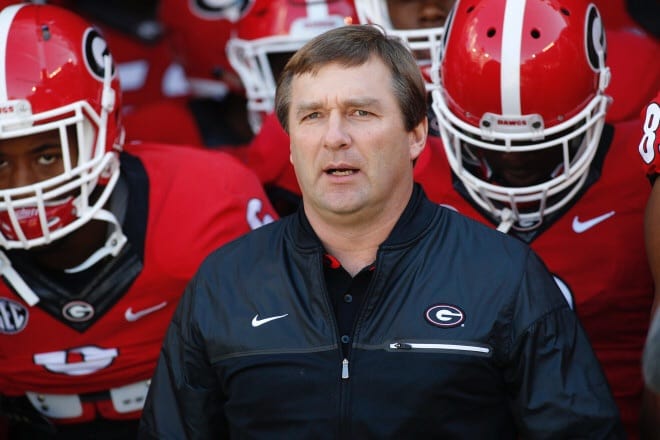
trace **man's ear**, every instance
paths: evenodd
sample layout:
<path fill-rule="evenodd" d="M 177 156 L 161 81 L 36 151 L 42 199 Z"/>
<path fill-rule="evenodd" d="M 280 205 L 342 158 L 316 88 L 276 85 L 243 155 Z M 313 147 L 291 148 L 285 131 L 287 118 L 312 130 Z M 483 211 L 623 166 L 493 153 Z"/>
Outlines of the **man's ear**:
<path fill-rule="evenodd" d="M 425 147 L 428 133 L 428 119 L 425 117 L 409 134 L 410 137 L 409 144 L 411 160 L 415 160 L 421 153 Z"/>

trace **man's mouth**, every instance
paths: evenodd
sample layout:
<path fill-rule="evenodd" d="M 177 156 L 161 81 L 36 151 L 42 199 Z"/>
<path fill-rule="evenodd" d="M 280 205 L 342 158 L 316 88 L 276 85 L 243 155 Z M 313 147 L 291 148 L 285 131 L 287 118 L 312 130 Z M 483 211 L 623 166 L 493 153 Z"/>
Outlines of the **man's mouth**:
<path fill-rule="evenodd" d="M 335 176 L 346 176 L 351 175 L 357 172 L 357 170 L 351 169 L 337 168 L 334 168 L 326 170 L 326 173 Z"/>

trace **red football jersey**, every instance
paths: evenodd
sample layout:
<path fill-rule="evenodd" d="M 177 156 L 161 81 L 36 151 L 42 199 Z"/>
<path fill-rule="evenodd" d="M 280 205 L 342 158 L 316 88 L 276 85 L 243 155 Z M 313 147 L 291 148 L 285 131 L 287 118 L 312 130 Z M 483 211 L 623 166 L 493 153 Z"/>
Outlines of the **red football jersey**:
<path fill-rule="evenodd" d="M 643 217 L 650 186 L 635 164 L 634 152 L 624 145 L 634 133 L 636 124 L 632 121 L 616 125 L 613 141 L 605 158 L 601 177 L 568 210 L 529 244 L 546 264 L 565 294 L 569 295 L 606 374 L 630 437 L 636 438 L 643 385 L 641 373 L 641 356 L 649 321 L 649 315 L 653 298 L 653 283 L 646 259 L 643 235 Z M 415 176 L 432 200 L 492 227 L 496 227 L 454 189 L 449 165 L 440 138 L 432 138 L 415 166 Z"/>
<path fill-rule="evenodd" d="M 660 169 L 660 89 L 656 97 L 645 107 L 641 113 L 641 133 L 631 137 L 641 157 L 645 173 L 649 176 L 654 176 L 658 174 Z"/>
<path fill-rule="evenodd" d="M 105 299 L 100 297 L 96 303 L 88 300 L 95 292 L 65 303 L 60 314 L 45 310 L 44 299 L 31 308 L 4 283 L 0 284 L 0 395 L 31 397 L 42 413 L 67 423 L 89 420 L 99 414 L 107 418 L 138 418 L 148 383 L 139 383 L 149 379 L 160 351 L 161 341 L 181 294 L 205 256 L 224 243 L 275 219 L 276 215 L 255 175 L 235 159 L 224 153 L 177 146 L 173 147 L 155 144 L 141 144 L 126 146 L 127 155 L 122 156 L 122 178 L 149 184 L 128 186 L 128 204 L 126 216 L 137 210 L 143 212 L 139 238 L 127 244 L 140 249 L 142 269 L 129 286 L 115 292 L 116 302 L 110 306 L 101 304 Z M 82 331 L 71 322 L 93 316 L 94 322 Z M 122 282 L 136 265 L 128 265 L 112 279 Z M 144 199 L 136 199 L 133 194 L 142 191 Z M 72 400 L 60 396 L 75 393 Z M 128 160 L 136 165 L 128 171 Z"/>

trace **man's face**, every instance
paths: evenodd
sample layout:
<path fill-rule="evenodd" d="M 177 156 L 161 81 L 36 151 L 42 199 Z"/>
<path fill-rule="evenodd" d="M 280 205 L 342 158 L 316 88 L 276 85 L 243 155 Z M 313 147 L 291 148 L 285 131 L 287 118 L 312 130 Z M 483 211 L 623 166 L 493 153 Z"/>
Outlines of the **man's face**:
<path fill-rule="evenodd" d="M 562 162 L 562 153 L 559 147 L 546 150 L 522 153 L 518 152 L 506 153 L 484 150 L 483 155 L 497 179 L 499 184 L 512 187 L 523 187 L 536 185 L 548 181 L 557 168 Z"/>
<path fill-rule="evenodd" d="M 433 60 L 439 55 L 437 48 L 433 47 L 433 41 L 440 41 L 442 29 L 455 0 L 386 0 L 391 24 L 394 29 L 403 33 L 414 54 L 428 87 L 431 85 L 433 76 L 431 69 L 440 60 Z M 409 32 L 418 32 L 413 35 Z"/>
<path fill-rule="evenodd" d="M 387 0 L 388 11 L 392 24 L 395 29 L 411 29 L 440 27 L 444 26 L 448 13 L 456 0 Z"/>
<path fill-rule="evenodd" d="M 49 131 L 32 135 L 8 139 L 0 139 L 0 190 L 16 188 L 43 181 L 61 174 L 64 170 L 63 154 L 60 137 L 57 131 Z M 71 163 L 77 163 L 77 148 L 70 144 Z"/>
<path fill-rule="evenodd" d="M 518 143 L 514 142 L 510 152 L 503 152 L 484 149 L 473 154 L 481 157 L 492 171 L 492 177 L 493 183 L 509 187 L 528 187 L 544 183 L 555 177 L 564 170 L 564 150 L 561 140 L 570 134 L 570 130 L 550 136 L 543 140 L 546 146 L 533 151 L 520 152 L 516 150 L 516 144 L 531 146 L 528 142 Z M 584 147 L 585 139 L 583 135 L 570 137 L 567 144 L 569 156 L 566 160 L 571 160 L 578 150 Z M 551 144 L 553 139 L 557 141 L 555 145 Z"/>
<path fill-rule="evenodd" d="M 361 66 L 348 68 L 333 63 L 321 68 L 316 75 L 306 74 L 294 77 L 289 114 L 289 128 L 291 143 L 291 158 L 302 192 L 306 212 L 313 210 L 317 215 L 339 217 L 361 213 L 369 216 L 383 213 L 407 201 L 412 185 L 412 160 L 418 156 L 424 145 L 426 137 L 426 120 L 411 132 L 406 132 L 401 111 L 393 92 L 390 72 L 380 59 L 373 58 Z"/>

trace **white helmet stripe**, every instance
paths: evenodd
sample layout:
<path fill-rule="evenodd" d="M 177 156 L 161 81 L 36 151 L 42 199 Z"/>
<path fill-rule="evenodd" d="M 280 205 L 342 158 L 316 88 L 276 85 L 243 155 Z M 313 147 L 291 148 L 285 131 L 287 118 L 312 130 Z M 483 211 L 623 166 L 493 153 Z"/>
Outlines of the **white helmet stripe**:
<path fill-rule="evenodd" d="M 6 60 L 8 37 L 8 33 L 15 16 L 19 9 L 23 7 L 23 4 L 19 4 L 5 7 L 0 14 L 0 102 L 8 101 L 8 95 L 6 77 Z"/>
<path fill-rule="evenodd" d="M 328 5 L 326 1 L 311 0 L 307 0 L 307 16 L 311 19 L 320 19 L 327 18 L 329 14 L 329 9 Z"/>
<path fill-rule="evenodd" d="M 502 30 L 501 76 L 500 81 L 502 114 L 508 116 L 521 115 L 520 81 L 520 65 L 522 38 L 522 30 L 526 1 L 524 0 L 510 0 L 506 2 Z"/>

